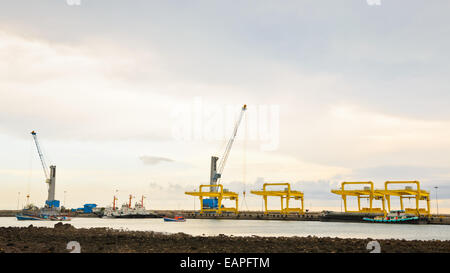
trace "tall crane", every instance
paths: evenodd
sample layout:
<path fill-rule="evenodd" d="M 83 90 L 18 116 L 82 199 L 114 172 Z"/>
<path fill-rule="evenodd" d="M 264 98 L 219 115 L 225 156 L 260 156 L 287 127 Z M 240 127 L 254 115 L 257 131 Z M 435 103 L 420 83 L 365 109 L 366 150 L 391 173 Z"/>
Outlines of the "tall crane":
<path fill-rule="evenodd" d="M 239 117 L 236 122 L 235 125 L 233 133 L 227 144 L 226 148 L 219 163 L 217 169 L 217 162 L 219 159 L 218 157 L 214 156 L 211 157 L 211 168 L 210 181 L 210 185 L 217 185 L 221 177 L 226 163 L 231 150 L 233 144 L 237 134 L 238 129 L 244 114 L 248 106 L 244 105 L 241 110 Z M 217 191 L 217 187 L 212 187 L 211 186 L 210 191 L 215 192 Z"/>
<path fill-rule="evenodd" d="M 48 173 L 48 169 L 44 156 L 40 147 L 39 142 L 37 138 L 37 133 L 34 131 L 32 131 L 31 134 L 33 138 L 39 155 L 44 172 L 46 178 L 46 182 L 48 185 L 48 197 L 46 203 L 47 206 L 51 207 L 56 206 L 54 207 L 59 207 L 59 201 L 55 200 L 55 182 L 56 170 L 56 166 L 52 165 L 50 167 L 50 174 Z"/>

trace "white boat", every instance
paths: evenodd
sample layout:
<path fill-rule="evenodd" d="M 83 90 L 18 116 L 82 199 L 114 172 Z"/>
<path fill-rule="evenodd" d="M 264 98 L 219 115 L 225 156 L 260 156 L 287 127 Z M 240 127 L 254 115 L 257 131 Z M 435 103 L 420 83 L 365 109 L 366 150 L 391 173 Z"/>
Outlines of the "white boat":
<path fill-rule="evenodd" d="M 130 195 L 129 202 L 122 205 L 120 209 L 115 208 L 115 203 L 116 197 L 114 197 L 113 207 L 106 207 L 102 215 L 102 218 L 160 218 L 159 215 L 152 212 L 146 210 L 143 204 L 143 196 L 140 203 L 136 202 L 134 208 L 131 207 L 131 202 L 132 196 Z"/>

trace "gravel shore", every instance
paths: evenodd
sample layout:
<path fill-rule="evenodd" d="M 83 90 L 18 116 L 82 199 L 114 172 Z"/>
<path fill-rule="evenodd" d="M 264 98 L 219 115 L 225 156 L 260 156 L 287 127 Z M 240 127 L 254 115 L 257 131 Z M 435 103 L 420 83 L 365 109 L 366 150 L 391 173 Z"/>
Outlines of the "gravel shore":
<path fill-rule="evenodd" d="M 373 239 L 351 239 L 312 237 L 262 237 L 254 236 L 246 237 L 221 235 L 217 236 L 193 236 L 181 233 L 173 234 L 165 234 L 153 232 L 131 231 L 122 231 L 104 228 L 77 229 L 69 224 L 56 223 L 54 228 L 34 227 L 0 227 L 0 253 L 67 253 L 67 243 L 71 241 L 80 242 L 81 252 L 88 253 L 320 253 L 368 253 L 367 244 Z M 430 253 L 443 252 L 450 253 L 450 240 L 444 241 L 412 241 L 388 239 L 386 240 L 377 240 L 381 247 L 381 252 L 394 253 Z"/>

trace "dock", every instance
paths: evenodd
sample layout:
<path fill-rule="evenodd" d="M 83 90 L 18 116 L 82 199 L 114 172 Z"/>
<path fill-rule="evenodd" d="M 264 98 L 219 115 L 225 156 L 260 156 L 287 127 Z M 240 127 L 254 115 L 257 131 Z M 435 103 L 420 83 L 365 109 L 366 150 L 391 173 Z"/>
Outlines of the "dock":
<path fill-rule="evenodd" d="M 362 217 L 371 217 L 375 216 L 374 214 L 349 212 L 306 212 L 302 214 L 291 214 L 269 213 L 266 214 L 262 211 L 242 211 L 237 214 L 233 213 L 224 213 L 220 214 L 212 213 L 206 213 L 201 214 L 197 211 L 189 210 L 152 210 L 152 212 L 157 214 L 162 217 L 167 216 L 181 215 L 188 219 L 207 219 L 230 220 L 267 220 L 290 221 L 310 221 L 333 222 L 363 222 Z M 433 214 L 429 217 L 421 217 L 421 224 L 427 224 L 450 225 L 450 214 L 443 214 L 437 215 Z M 21 211 L 15 210 L 0 210 L 0 217 L 13 217 Z M 96 218 L 98 215 L 91 213 L 71 213 L 71 217 Z"/>
<path fill-rule="evenodd" d="M 221 214 L 207 213 L 199 214 L 198 212 L 190 211 L 179 212 L 187 219 L 217 219 L 224 220 L 228 219 L 235 220 L 275 220 L 298 221 L 320 221 L 321 212 L 307 212 L 303 214 L 291 214 L 271 213 L 265 214 L 260 211 L 245 211 L 238 214 L 227 214 L 225 213 Z"/>

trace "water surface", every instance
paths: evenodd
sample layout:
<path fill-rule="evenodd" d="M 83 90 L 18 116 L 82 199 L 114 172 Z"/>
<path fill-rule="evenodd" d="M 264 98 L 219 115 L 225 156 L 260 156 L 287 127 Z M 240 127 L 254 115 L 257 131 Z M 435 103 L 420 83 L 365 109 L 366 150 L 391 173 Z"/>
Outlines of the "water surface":
<path fill-rule="evenodd" d="M 450 240 L 450 225 L 409 225 L 407 224 L 397 225 L 366 223 L 350 223 L 328 222 L 304 221 L 248 220 L 226 220 L 204 219 L 187 219 L 186 222 L 164 222 L 162 218 L 142 219 L 112 219 L 90 218 L 73 218 L 69 223 L 77 228 L 106 227 L 116 229 L 120 229 L 138 231 L 150 231 L 172 233 L 182 232 L 193 235 L 216 235 L 221 234 L 239 236 L 249 236 L 253 235 L 262 236 L 306 236 L 352 238 L 392 239 L 421 240 Z M 0 226 L 5 227 L 13 226 L 18 227 L 25 227 L 31 224 L 40 227 L 53 227 L 56 222 L 52 221 L 17 221 L 15 217 L 0 217 Z"/>

